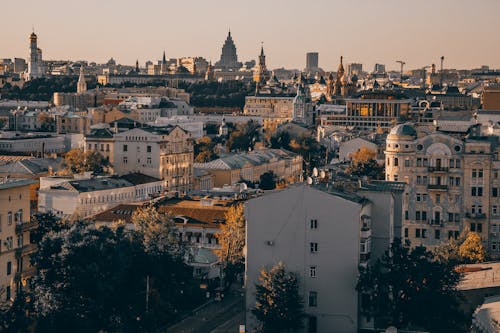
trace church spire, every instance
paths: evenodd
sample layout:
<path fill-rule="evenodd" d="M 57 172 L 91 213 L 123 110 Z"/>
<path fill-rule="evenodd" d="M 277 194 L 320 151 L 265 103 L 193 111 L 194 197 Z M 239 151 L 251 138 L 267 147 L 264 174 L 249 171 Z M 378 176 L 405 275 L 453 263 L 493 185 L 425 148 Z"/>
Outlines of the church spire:
<path fill-rule="evenodd" d="M 164 50 L 163 52 L 163 56 L 162 61 L 164 65 L 166 62 L 166 55 Z"/>
<path fill-rule="evenodd" d="M 87 85 L 85 79 L 83 65 L 83 63 L 80 67 L 80 72 L 79 79 L 77 85 L 77 93 L 80 94 L 81 94 L 87 91 Z"/>

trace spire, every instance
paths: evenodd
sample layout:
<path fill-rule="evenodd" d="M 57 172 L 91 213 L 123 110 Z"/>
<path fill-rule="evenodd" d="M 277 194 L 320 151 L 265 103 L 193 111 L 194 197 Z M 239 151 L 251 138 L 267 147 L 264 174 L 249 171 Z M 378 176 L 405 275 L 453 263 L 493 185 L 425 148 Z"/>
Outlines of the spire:
<path fill-rule="evenodd" d="M 83 65 L 81 65 L 80 68 L 80 72 L 79 79 L 77 85 L 77 93 L 80 94 L 85 92 L 86 90 L 87 92 L 87 85 L 85 79 Z"/>
<path fill-rule="evenodd" d="M 139 70 L 139 62 L 137 58 L 136 63 L 136 71 L 138 74 Z"/>
<path fill-rule="evenodd" d="M 261 54 L 259 55 L 264 56 L 263 42 L 261 42 Z"/>
<path fill-rule="evenodd" d="M 163 51 L 163 55 L 162 62 L 165 63 L 166 63 L 166 56 L 165 51 Z"/>
<path fill-rule="evenodd" d="M 228 38 L 231 38 L 231 32 L 229 27 L 228 34 Z"/>

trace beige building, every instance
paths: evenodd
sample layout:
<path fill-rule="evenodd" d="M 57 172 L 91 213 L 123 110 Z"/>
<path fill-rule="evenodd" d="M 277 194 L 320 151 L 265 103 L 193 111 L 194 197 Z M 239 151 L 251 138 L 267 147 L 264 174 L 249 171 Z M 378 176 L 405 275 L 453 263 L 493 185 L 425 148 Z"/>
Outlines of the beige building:
<path fill-rule="evenodd" d="M 450 239 L 457 238 L 463 233 L 470 231 L 478 232 L 491 255 L 497 258 L 500 254 L 500 168 L 498 136 L 490 136 L 480 135 L 476 128 L 471 129 L 469 135 L 452 135 L 436 131 L 429 133 L 421 131 L 417 132 L 414 127 L 408 124 L 402 124 L 393 128 L 387 138 L 386 151 L 386 180 L 403 181 L 408 184 L 403 200 L 404 227 L 402 236 L 414 245 L 423 245 L 432 247 Z"/>
<path fill-rule="evenodd" d="M 37 226 L 30 223 L 30 186 L 35 183 L 33 180 L 25 179 L 6 179 L 0 181 L 0 282 L 0 303 L 8 302 L 14 299 L 17 292 L 28 285 L 29 278 L 35 273 L 35 269 L 31 266 L 29 255 L 36 250 L 36 245 L 30 243 L 30 230 Z"/>
<path fill-rule="evenodd" d="M 483 110 L 500 110 L 500 86 L 487 86 L 489 87 L 485 87 L 483 92 L 482 97 Z"/>
<path fill-rule="evenodd" d="M 246 153 L 236 154 L 205 163 L 195 163 L 194 165 L 197 172 L 206 171 L 214 176 L 213 182 L 215 187 L 221 187 L 225 185 L 233 185 L 242 181 L 259 182 L 261 174 L 271 171 L 279 178 L 291 183 L 300 181 L 302 174 L 302 157 L 294 153 L 281 149 L 261 149 Z"/>
<path fill-rule="evenodd" d="M 169 191 L 183 192 L 184 193 L 189 192 L 193 187 L 193 142 L 189 133 L 178 126 L 164 128 L 154 128 L 148 127 L 140 128 L 136 128 L 120 133 L 114 134 L 113 163 L 114 169 L 117 174 L 121 175 L 134 172 L 140 172 L 147 175 L 164 180 Z"/>

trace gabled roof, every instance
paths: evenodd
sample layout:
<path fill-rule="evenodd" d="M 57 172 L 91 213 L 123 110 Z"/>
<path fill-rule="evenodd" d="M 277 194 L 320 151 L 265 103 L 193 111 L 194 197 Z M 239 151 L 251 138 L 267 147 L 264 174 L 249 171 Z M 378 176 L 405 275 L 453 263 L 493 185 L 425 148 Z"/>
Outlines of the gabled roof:
<path fill-rule="evenodd" d="M 98 129 L 93 129 L 84 137 L 93 138 L 113 138 L 113 132 L 112 132 L 107 128 L 96 128 Z"/>
<path fill-rule="evenodd" d="M 139 173 L 131 173 L 121 176 L 120 178 L 125 180 L 133 184 L 133 185 L 137 185 L 161 181 L 161 179 L 160 179 L 143 174 Z"/>

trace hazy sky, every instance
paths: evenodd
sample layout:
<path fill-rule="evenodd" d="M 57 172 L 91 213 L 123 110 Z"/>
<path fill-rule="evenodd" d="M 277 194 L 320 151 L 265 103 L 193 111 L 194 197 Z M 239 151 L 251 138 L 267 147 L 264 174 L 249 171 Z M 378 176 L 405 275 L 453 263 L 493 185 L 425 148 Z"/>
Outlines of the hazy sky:
<path fill-rule="evenodd" d="M 339 55 L 344 55 L 345 62 L 362 62 L 365 69 L 372 70 L 374 63 L 383 63 L 392 69 L 400 68 L 395 60 L 404 60 L 409 68 L 416 68 L 433 63 L 439 64 L 440 55 L 444 55 L 446 68 L 468 68 L 486 65 L 500 69 L 500 0 L 235 0 L 81 0 L 0 0 L 0 58 L 27 57 L 29 36 L 33 24 L 45 59 L 65 59 L 104 62 L 113 56 L 121 64 L 134 64 L 138 58 L 142 66 L 146 60 L 159 60 L 164 49 L 168 57 L 202 56 L 215 62 L 219 59 L 222 45 L 230 27 L 236 44 L 240 62 L 255 59 L 260 51 L 260 42 L 264 41 L 268 67 L 304 68 L 305 64 L 305 52 L 318 50 L 320 66 L 327 70 L 337 68 Z"/>

